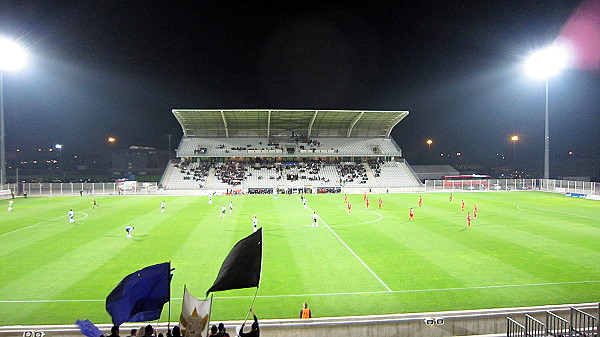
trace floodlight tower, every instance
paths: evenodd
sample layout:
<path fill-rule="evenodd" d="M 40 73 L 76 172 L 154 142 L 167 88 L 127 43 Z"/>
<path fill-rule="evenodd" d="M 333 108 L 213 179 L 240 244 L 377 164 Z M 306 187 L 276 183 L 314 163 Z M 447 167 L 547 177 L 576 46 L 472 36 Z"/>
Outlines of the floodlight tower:
<path fill-rule="evenodd" d="M 545 140 L 544 163 L 544 179 L 549 179 L 549 139 L 548 96 L 548 86 L 549 78 L 557 75 L 560 71 L 566 67 L 568 60 L 568 52 L 565 46 L 556 43 L 544 49 L 533 53 L 527 60 L 525 64 L 525 69 L 529 77 L 545 79 Z"/>
<path fill-rule="evenodd" d="M 12 71 L 20 69 L 25 63 L 26 57 L 24 49 L 22 48 L 16 43 L 0 35 L 0 188 L 4 188 L 6 181 L 6 170 L 5 147 L 4 107 L 3 96 L 3 71 Z"/>

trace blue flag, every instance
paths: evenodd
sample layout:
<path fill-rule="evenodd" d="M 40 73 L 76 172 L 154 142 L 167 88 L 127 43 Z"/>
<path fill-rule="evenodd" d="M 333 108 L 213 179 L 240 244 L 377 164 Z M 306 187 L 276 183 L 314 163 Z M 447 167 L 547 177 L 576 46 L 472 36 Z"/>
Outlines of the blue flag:
<path fill-rule="evenodd" d="M 163 305 L 170 300 L 170 290 L 171 270 L 169 261 L 164 263 L 150 266 L 137 271 L 125 277 L 108 296 L 106 300 L 106 310 L 111 315 L 113 324 L 118 326 L 125 322 L 142 322 L 156 320 L 160 317 Z"/>
<path fill-rule="evenodd" d="M 99 337 L 103 335 L 101 331 L 91 322 L 88 320 L 78 320 L 75 322 L 79 327 L 81 332 L 84 336 L 91 337 Z"/>

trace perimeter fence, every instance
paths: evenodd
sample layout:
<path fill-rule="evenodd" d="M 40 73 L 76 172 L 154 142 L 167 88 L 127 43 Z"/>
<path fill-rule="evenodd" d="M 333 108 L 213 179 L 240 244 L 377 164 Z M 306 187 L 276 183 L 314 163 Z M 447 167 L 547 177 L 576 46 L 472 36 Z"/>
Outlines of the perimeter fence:
<path fill-rule="evenodd" d="M 425 190 L 429 192 L 442 191 L 514 191 L 537 190 L 559 193 L 573 193 L 600 196 L 600 183 L 594 182 L 548 179 L 465 179 L 463 180 L 425 180 Z"/>
<path fill-rule="evenodd" d="M 91 195 L 140 195 L 157 194 L 158 186 L 157 182 L 135 182 L 135 184 L 130 184 L 125 188 L 121 187 L 115 182 L 107 182 L 103 183 L 31 183 L 5 184 L 6 189 L 11 191 L 17 196 L 74 196 L 78 195 L 82 196 Z"/>

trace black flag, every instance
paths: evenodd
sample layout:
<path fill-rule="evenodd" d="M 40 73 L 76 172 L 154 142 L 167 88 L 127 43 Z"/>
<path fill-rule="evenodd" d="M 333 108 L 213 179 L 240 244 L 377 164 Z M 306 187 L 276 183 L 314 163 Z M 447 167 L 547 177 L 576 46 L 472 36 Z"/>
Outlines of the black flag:
<path fill-rule="evenodd" d="M 210 292 L 253 287 L 258 287 L 260 281 L 262 262 L 262 226 L 256 232 L 241 240 L 234 246 L 224 261 L 213 285 L 206 291 L 207 296 Z"/>

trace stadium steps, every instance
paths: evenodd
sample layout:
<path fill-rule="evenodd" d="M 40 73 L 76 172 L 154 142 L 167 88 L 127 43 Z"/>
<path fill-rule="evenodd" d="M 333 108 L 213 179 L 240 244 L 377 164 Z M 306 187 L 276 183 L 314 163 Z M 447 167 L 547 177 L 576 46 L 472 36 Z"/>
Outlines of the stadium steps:
<path fill-rule="evenodd" d="M 215 173 L 215 169 L 210 167 L 208 175 L 206 178 L 205 183 L 205 189 L 215 189 L 216 178 Z"/>
<path fill-rule="evenodd" d="M 368 185 L 370 185 L 370 187 L 382 187 L 384 186 L 380 186 L 372 170 L 367 163 L 362 163 L 363 167 L 365 167 L 366 172 L 368 180 Z"/>
<path fill-rule="evenodd" d="M 171 175 L 172 175 L 174 170 L 175 164 L 169 161 L 167 164 L 164 172 L 159 183 L 162 187 L 168 188 L 168 185 L 170 181 Z"/>

